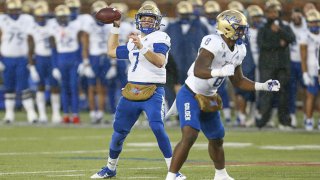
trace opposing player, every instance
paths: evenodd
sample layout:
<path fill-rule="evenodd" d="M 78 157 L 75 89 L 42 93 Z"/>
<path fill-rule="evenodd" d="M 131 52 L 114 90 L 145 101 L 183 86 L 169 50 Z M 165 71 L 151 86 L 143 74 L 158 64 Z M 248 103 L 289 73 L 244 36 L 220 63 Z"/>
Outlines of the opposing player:
<path fill-rule="evenodd" d="M 314 127 L 314 123 L 313 114 L 315 104 L 320 87 L 319 88 L 318 78 L 319 62 L 318 64 L 319 59 L 320 37 L 320 13 L 315 9 L 310 9 L 306 14 L 307 25 L 309 30 L 302 38 L 300 47 L 301 53 L 301 64 L 303 75 L 303 80 L 306 86 L 307 86 L 306 90 L 305 111 L 306 111 L 305 128 L 308 131 L 312 131 Z M 318 128 L 320 129 L 320 122 L 319 120 Z"/>
<path fill-rule="evenodd" d="M 29 71 L 30 69 L 31 77 L 37 78 L 38 76 L 32 61 L 32 59 L 29 55 L 30 64 L 28 71 L 28 55 L 29 54 L 28 37 L 27 33 L 30 26 L 29 25 L 33 23 L 33 18 L 29 15 L 25 14 L 21 14 L 22 5 L 20 0 L 6 0 L 6 6 L 7 14 L 1 15 L 0 20 L 1 51 L 0 56 L 2 56 L 2 63 L 3 76 L 5 91 L 5 114 L 4 121 L 7 123 L 13 122 L 15 118 L 14 116 L 14 112 L 16 97 L 17 94 L 22 96 L 22 103 L 27 113 L 27 118 L 29 123 L 37 122 L 37 115 L 34 108 L 34 103 L 31 92 L 28 85 Z"/>
<path fill-rule="evenodd" d="M 109 149 L 109 155 L 106 166 L 102 168 L 99 172 L 91 176 L 91 178 L 108 178 L 116 176 L 116 168 L 120 154 L 122 150 L 123 143 L 142 111 L 145 111 L 148 117 L 149 124 L 158 142 L 159 147 L 164 157 L 168 168 L 170 164 L 172 155 L 172 151 L 169 139 L 165 131 L 163 122 L 164 118 L 164 86 L 166 78 L 166 73 L 165 66 L 167 62 L 168 52 L 170 48 L 170 37 L 165 33 L 159 31 L 162 16 L 158 8 L 148 4 L 141 7 L 136 15 L 136 27 L 142 33 L 139 35 L 131 33 L 129 42 L 123 46 L 119 46 L 118 40 L 120 21 L 115 21 L 108 40 L 108 53 L 111 57 L 121 59 L 129 59 L 131 63 L 128 74 L 128 82 L 122 92 L 122 96 L 117 107 L 113 126 L 114 130 Z M 176 173 L 174 178 L 185 179 L 180 173 Z"/>
<path fill-rule="evenodd" d="M 38 1 L 34 6 L 33 14 L 35 19 L 35 22 L 29 32 L 31 41 L 30 45 L 33 45 L 35 62 L 36 69 L 39 74 L 38 90 L 36 94 L 36 102 L 39 113 L 39 122 L 47 122 L 48 120 L 46 111 L 45 92 L 45 85 L 48 80 L 51 89 L 51 93 L 52 119 L 52 123 L 60 123 L 62 119 L 60 113 L 60 100 L 59 87 L 58 83 L 52 76 L 52 60 L 53 62 L 52 54 L 52 41 L 50 33 L 49 33 L 52 27 L 52 23 L 50 23 L 47 19 L 49 12 L 49 7 L 47 1 Z"/>
<path fill-rule="evenodd" d="M 216 92 L 221 83 L 228 77 L 234 86 L 246 90 L 252 91 L 256 90 L 271 91 L 278 91 L 280 87 L 278 80 L 269 80 L 264 83 L 253 82 L 242 75 L 241 64 L 243 59 L 246 54 L 246 50 L 245 46 L 242 42 L 247 32 L 248 26 L 246 17 L 238 11 L 234 10 L 227 10 L 220 13 L 217 17 L 217 29 L 219 34 L 213 34 L 204 37 L 202 41 L 197 59 L 192 65 L 189 70 L 189 75 L 184 85 L 180 90 L 177 96 L 177 101 L 176 105 L 179 113 L 180 122 L 180 126 L 182 130 L 182 138 L 175 148 L 170 167 L 166 180 L 174 180 L 176 174 L 181 168 L 186 159 L 191 148 L 198 136 L 201 129 L 209 141 L 208 146 L 209 154 L 214 164 L 215 172 L 214 180 L 234 180 L 228 174 L 225 168 L 225 161 L 223 145 L 223 138 L 225 133 L 223 125 L 220 118 L 221 100 Z"/>

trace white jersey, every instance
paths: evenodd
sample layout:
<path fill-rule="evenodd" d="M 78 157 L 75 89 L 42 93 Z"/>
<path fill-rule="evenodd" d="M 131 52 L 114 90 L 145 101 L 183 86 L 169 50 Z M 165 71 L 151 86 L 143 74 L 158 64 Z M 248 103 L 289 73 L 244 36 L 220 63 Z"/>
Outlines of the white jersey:
<path fill-rule="evenodd" d="M 14 20 L 7 15 L 2 15 L 0 19 L 0 31 L 2 32 L 1 41 L 1 55 L 7 57 L 23 57 L 28 55 L 28 36 L 27 32 L 34 20 L 32 16 L 24 14 L 21 14 L 17 20 Z"/>
<path fill-rule="evenodd" d="M 75 23 L 74 21 L 70 21 L 66 27 L 64 27 L 57 24 L 59 23 L 55 23 L 51 29 L 50 34 L 54 37 L 56 45 L 57 51 L 59 53 L 68 53 L 77 51 L 79 48 L 79 44 L 78 35 L 81 30 L 81 27 L 79 23 Z"/>
<path fill-rule="evenodd" d="M 131 64 L 130 65 L 128 72 L 128 81 L 140 82 L 151 83 L 158 83 L 165 84 L 166 82 L 166 71 L 165 66 L 167 62 L 168 56 L 168 51 L 166 55 L 166 61 L 162 68 L 157 67 L 150 62 L 141 54 L 139 54 L 139 51 L 134 44 L 130 38 L 127 44 L 127 48 L 129 51 L 129 59 Z M 171 44 L 170 41 L 170 37 L 164 32 L 159 31 L 155 31 L 140 39 L 143 45 L 143 46 L 148 48 L 149 50 L 153 51 L 154 49 L 153 45 L 156 43 L 163 43 L 167 45 L 170 49 Z"/>
<path fill-rule="evenodd" d="M 32 24 L 30 29 L 28 33 L 32 36 L 35 44 L 35 54 L 41 56 L 51 56 L 52 52 L 50 42 L 51 33 L 50 35 L 51 28 L 53 28 L 53 24 L 49 21 L 44 25 L 46 26 L 41 26 L 39 25 L 35 22 Z"/>
<path fill-rule="evenodd" d="M 255 65 L 258 66 L 259 56 L 259 49 L 257 41 L 258 31 L 258 29 L 249 28 L 249 32 L 250 38 L 249 37 L 250 48 L 253 58 Z"/>
<path fill-rule="evenodd" d="M 246 49 L 245 45 L 235 45 L 233 51 L 230 50 L 225 42 L 219 34 L 211 34 L 213 35 L 208 35 L 203 38 L 199 49 L 203 48 L 210 52 L 214 55 L 214 59 L 212 61 L 211 65 L 211 69 L 220 69 L 227 64 L 233 64 L 235 68 L 241 64 L 246 54 Z M 219 87 L 225 79 L 225 77 L 216 77 L 208 79 L 201 79 L 194 76 L 194 69 L 195 61 L 189 69 L 188 77 L 184 83 L 189 86 L 193 92 L 197 94 L 201 94 L 206 96 L 210 96 L 216 93 Z"/>
<path fill-rule="evenodd" d="M 107 50 L 107 42 L 109 34 L 110 28 L 113 26 L 111 25 L 98 25 L 92 16 L 91 17 L 87 19 L 87 20 L 83 26 L 83 30 L 88 33 L 89 37 L 89 54 L 94 56 L 98 56 L 104 54 L 106 54 Z"/>
<path fill-rule="evenodd" d="M 296 42 L 290 44 L 290 53 L 291 61 L 296 62 L 301 62 L 300 46 L 301 44 L 302 36 L 305 36 L 306 32 L 308 32 L 308 29 L 303 26 L 299 27 L 296 27 L 291 21 L 290 25 L 291 29 L 292 29 L 294 34 L 296 38 Z"/>
<path fill-rule="evenodd" d="M 320 34 L 314 34 L 309 31 L 304 33 L 304 36 L 302 36 L 301 44 L 306 44 L 307 46 L 307 64 L 308 74 L 310 74 L 312 76 L 318 76 L 319 62 L 318 64 L 319 58 L 320 39 Z"/>

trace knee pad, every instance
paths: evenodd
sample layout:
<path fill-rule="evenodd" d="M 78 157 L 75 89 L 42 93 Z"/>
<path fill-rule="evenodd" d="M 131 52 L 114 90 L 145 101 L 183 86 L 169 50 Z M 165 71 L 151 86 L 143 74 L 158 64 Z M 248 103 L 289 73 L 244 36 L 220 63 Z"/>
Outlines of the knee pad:
<path fill-rule="evenodd" d="M 119 133 L 115 131 L 114 132 L 112 136 L 112 139 L 110 145 L 110 149 L 114 150 L 115 151 L 121 151 L 122 149 L 123 143 L 126 137 L 127 137 L 127 133 L 123 134 L 125 133 Z"/>

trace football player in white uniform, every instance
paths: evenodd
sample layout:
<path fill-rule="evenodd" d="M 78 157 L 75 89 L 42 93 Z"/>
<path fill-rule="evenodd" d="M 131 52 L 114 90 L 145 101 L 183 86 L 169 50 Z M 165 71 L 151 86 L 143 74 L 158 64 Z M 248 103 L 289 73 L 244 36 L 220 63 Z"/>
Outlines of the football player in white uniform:
<path fill-rule="evenodd" d="M 208 146 L 209 154 L 214 164 L 216 170 L 214 180 L 234 180 L 228 174 L 225 168 L 225 161 L 223 145 L 223 138 L 225 133 L 223 125 L 220 118 L 221 100 L 216 92 L 219 86 L 228 76 L 233 85 L 244 90 L 252 91 L 256 90 L 271 91 L 278 91 L 280 87 L 278 80 L 269 80 L 265 83 L 253 82 L 242 75 L 241 64 L 243 59 L 246 54 L 246 47 L 242 42 L 247 32 L 248 26 L 246 17 L 241 12 L 234 10 L 227 10 L 220 13 L 217 18 L 217 29 L 219 34 L 208 35 L 203 38 L 196 61 L 192 65 L 189 70 L 189 75 L 184 85 L 180 90 L 177 96 L 176 104 L 180 120 L 180 126 L 182 130 L 182 138 L 175 148 L 170 167 L 166 180 L 174 180 L 176 174 L 181 168 L 186 159 L 191 148 L 198 136 L 201 129 L 209 141 Z"/>
<path fill-rule="evenodd" d="M 301 63 L 303 75 L 303 81 L 307 87 L 306 92 L 305 108 L 306 114 L 305 125 L 305 129 L 309 131 L 313 130 L 314 126 L 313 114 L 315 101 L 317 97 L 320 87 L 319 88 L 318 78 L 319 62 L 318 64 L 319 59 L 320 37 L 320 13 L 315 9 L 310 9 L 306 14 L 306 18 L 308 26 L 309 32 L 305 33 L 302 37 L 301 44 Z M 320 124 L 319 120 L 319 128 Z"/>
<path fill-rule="evenodd" d="M 93 3 L 91 7 L 91 12 L 92 16 L 87 20 L 89 21 L 84 22 L 83 29 L 88 33 L 89 37 L 89 58 L 90 64 L 96 76 L 88 79 L 88 83 L 89 87 L 88 92 L 88 98 L 89 102 L 90 114 L 91 123 L 100 123 L 104 116 L 105 102 L 105 94 L 106 90 L 105 88 L 106 84 L 105 77 L 107 72 L 110 67 L 110 61 L 106 54 L 107 44 L 107 39 L 111 25 L 106 25 L 102 23 L 95 20 L 94 16 L 99 10 L 108 6 L 104 1 L 99 0 Z M 96 103 L 95 98 L 96 94 L 98 102 Z M 98 107 L 96 108 L 97 103 Z"/>
<path fill-rule="evenodd" d="M 31 92 L 28 84 L 29 72 L 27 67 L 28 63 L 28 56 L 29 52 L 28 41 L 28 34 L 27 36 L 28 29 L 33 22 L 33 18 L 29 15 L 25 14 L 21 14 L 21 6 L 22 8 L 21 0 L 7 0 L 6 3 L 7 14 L 2 15 L 0 21 L 1 51 L 0 56 L 2 56 L 2 62 L 3 76 L 5 91 L 5 107 L 6 111 L 4 119 L 5 122 L 9 123 L 14 121 L 14 110 L 15 106 L 16 94 L 22 94 L 22 103 L 25 109 L 26 109 L 28 122 L 32 123 L 37 121 L 37 115 L 34 108 L 34 103 Z M 32 77 L 39 77 L 36 71 L 35 67 L 32 63 L 32 58 L 29 56 L 30 63 L 29 68 Z"/>
<path fill-rule="evenodd" d="M 56 47 L 57 52 L 57 56 L 56 61 L 53 68 L 53 77 L 61 83 L 61 91 L 63 112 L 64 112 L 63 122 L 66 123 L 72 122 L 76 124 L 80 123 L 80 119 L 78 115 L 79 109 L 78 105 L 79 103 L 78 82 L 79 84 L 78 74 L 80 61 L 79 60 L 79 41 L 83 46 L 82 50 L 82 55 L 84 59 L 88 59 L 88 39 L 81 36 L 81 27 L 79 23 L 70 22 L 70 12 L 69 8 L 65 5 L 60 5 L 55 8 L 55 13 L 57 24 L 51 28 L 51 32 L 50 32 L 54 39 Z M 90 62 L 83 62 L 82 71 L 88 77 L 94 77 L 94 73 L 89 63 Z M 72 120 L 69 116 L 70 108 L 72 113 Z"/>
<path fill-rule="evenodd" d="M 298 86 L 298 84 L 302 85 L 304 89 L 305 88 L 302 77 L 301 61 L 301 57 L 300 48 L 302 38 L 308 30 L 306 26 L 305 25 L 305 20 L 302 13 L 299 9 L 294 9 L 292 10 L 290 26 L 296 38 L 296 40 L 294 43 L 290 44 L 290 56 L 291 60 L 290 75 L 290 87 L 289 108 L 291 121 L 291 125 L 295 127 L 297 126 L 297 122 L 295 112 L 296 114 L 296 98 Z"/>
<path fill-rule="evenodd" d="M 106 166 L 102 168 L 99 172 L 91 176 L 91 178 L 108 178 L 116 176 L 116 170 L 118 159 L 123 147 L 123 143 L 142 111 L 146 112 L 150 126 L 157 140 L 160 149 L 165 159 L 168 169 L 170 164 L 172 155 L 172 151 L 169 139 L 163 125 L 164 115 L 164 85 L 166 81 L 166 71 L 165 66 L 167 62 L 168 54 L 171 45 L 170 38 L 166 33 L 158 31 L 160 27 L 161 19 L 161 13 L 157 7 L 148 4 L 141 7 L 136 14 L 136 28 L 141 31 L 141 35 L 131 34 L 129 42 L 123 46 L 119 46 L 118 38 L 120 21 L 115 21 L 108 40 L 108 53 L 110 57 L 121 59 L 129 59 L 131 63 L 128 74 L 128 83 L 122 91 L 123 98 L 121 97 L 117 107 L 113 126 L 114 130 L 110 144 L 108 161 Z M 180 173 L 176 173 L 174 178 L 181 179 L 186 179 Z"/>
<path fill-rule="evenodd" d="M 34 10 L 33 14 L 35 19 L 35 22 L 30 29 L 29 35 L 31 39 L 31 43 L 34 47 L 34 53 L 35 63 L 36 69 L 39 74 L 38 86 L 38 90 L 36 94 L 36 103 L 38 108 L 39 114 L 39 122 L 47 122 L 48 118 L 46 113 L 45 90 L 46 81 L 48 81 L 51 88 L 51 95 L 52 117 L 52 123 L 61 123 L 60 106 L 60 100 L 59 87 L 58 83 L 52 76 L 52 60 L 53 62 L 52 53 L 52 41 L 50 33 L 49 33 L 52 27 L 52 22 L 51 25 L 48 21 L 49 7 L 47 1 L 38 1 L 34 6 Z"/>

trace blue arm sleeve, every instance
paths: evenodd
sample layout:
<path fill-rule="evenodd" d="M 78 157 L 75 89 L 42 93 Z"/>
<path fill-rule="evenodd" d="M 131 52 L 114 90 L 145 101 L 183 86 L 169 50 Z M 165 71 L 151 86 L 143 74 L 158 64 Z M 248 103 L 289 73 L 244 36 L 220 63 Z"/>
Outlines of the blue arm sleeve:
<path fill-rule="evenodd" d="M 129 59 L 129 52 L 127 48 L 128 47 L 124 45 L 122 46 L 118 46 L 116 50 L 116 55 L 117 59 Z"/>
<path fill-rule="evenodd" d="M 169 47 L 164 43 L 155 43 L 153 44 L 154 52 L 156 53 L 160 53 L 164 55 L 166 55 L 169 50 Z"/>

